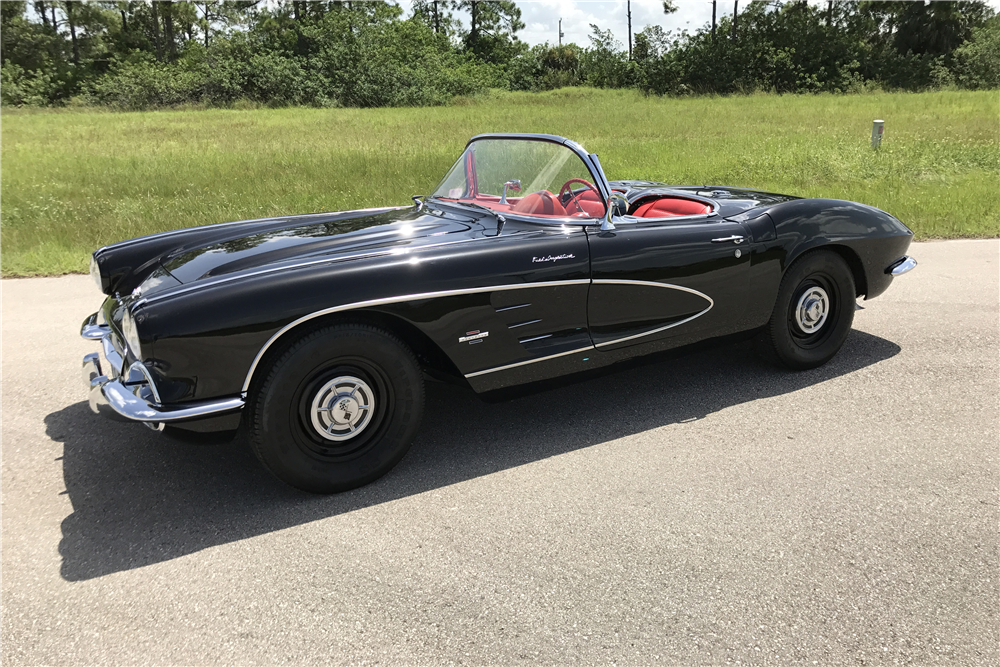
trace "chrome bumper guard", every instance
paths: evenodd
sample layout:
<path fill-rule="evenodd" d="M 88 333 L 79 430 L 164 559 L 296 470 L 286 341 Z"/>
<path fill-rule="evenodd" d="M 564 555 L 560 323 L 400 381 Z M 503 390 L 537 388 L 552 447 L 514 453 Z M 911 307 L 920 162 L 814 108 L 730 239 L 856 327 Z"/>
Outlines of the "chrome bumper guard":
<path fill-rule="evenodd" d="M 904 256 L 888 267 L 885 272 L 894 276 L 902 275 L 914 269 L 917 265 L 916 260 L 909 256 Z"/>
<path fill-rule="evenodd" d="M 108 376 L 103 373 L 100 353 L 91 353 L 84 356 L 82 364 L 82 376 L 89 393 L 88 397 L 90 406 L 94 412 L 119 421 L 133 421 L 145 423 L 152 428 L 160 430 L 168 423 L 195 419 L 241 409 L 245 403 L 241 397 L 189 403 L 173 406 L 163 405 L 152 377 L 145 365 L 137 361 L 124 369 L 125 355 L 116 348 L 110 328 L 107 324 L 98 324 L 96 313 L 85 320 L 81 332 L 82 337 L 89 340 L 101 340 L 103 356 L 110 367 Z"/>

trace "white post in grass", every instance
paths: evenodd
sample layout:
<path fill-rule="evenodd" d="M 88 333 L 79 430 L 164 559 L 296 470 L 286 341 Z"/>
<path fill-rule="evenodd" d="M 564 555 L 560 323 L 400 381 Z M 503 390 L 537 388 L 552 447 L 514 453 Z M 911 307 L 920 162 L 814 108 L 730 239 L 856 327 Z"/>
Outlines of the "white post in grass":
<path fill-rule="evenodd" d="M 874 120 L 871 137 L 871 147 L 874 149 L 878 149 L 882 139 L 884 128 L 884 120 Z"/>

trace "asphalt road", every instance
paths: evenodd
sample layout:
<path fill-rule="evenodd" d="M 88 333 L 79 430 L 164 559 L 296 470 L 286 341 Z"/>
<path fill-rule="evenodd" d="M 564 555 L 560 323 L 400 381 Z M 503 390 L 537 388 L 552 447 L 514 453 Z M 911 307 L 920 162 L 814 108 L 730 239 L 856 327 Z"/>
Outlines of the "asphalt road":
<path fill-rule="evenodd" d="M 97 348 L 76 336 L 80 323 L 101 301 L 88 276 L 2 281 L 2 662 L 14 664 L 670 664 L 1000 664 L 1000 496 L 998 492 L 1000 243 L 992 240 L 916 244 L 911 251 L 921 265 L 855 314 L 855 329 L 839 357 L 821 369 L 797 374 L 770 368 L 744 344 L 705 351 L 498 404 L 484 404 L 470 393 L 442 385 L 430 388 L 426 422 L 406 459 L 388 476 L 365 488 L 330 498 L 303 495 L 270 479 L 243 444 L 196 445 L 174 442 L 141 426 L 102 421 L 87 408 L 78 366 L 82 355 Z"/>

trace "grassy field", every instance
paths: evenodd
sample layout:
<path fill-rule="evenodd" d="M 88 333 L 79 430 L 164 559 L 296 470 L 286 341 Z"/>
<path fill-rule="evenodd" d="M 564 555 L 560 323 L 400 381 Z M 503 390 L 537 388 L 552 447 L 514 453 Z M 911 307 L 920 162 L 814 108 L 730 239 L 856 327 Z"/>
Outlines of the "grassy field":
<path fill-rule="evenodd" d="M 547 132 L 571 137 L 600 155 L 610 178 L 644 178 L 679 184 L 728 184 L 807 196 L 844 198 L 871 204 L 898 216 L 922 238 L 994 237 L 1000 234 L 1000 97 L 997 92 L 949 92 L 844 96 L 772 96 L 678 99 L 645 98 L 633 92 L 567 89 L 544 94 L 510 94 L 441 108 L 360 110 L 354 109 L 213 110 L 134 113 L 72 112 L 4 112 L 0 120 L 0 267 L 4 276 L 86 271 L 90 252 L 103 244 L 160 230 L 245 218 L 409 203 L 410 195 L 430 192 L 472 135 L 490 131 Z M 873 118 L 886 119 L 886 137 L 878 153 L 867 146 Z"/>

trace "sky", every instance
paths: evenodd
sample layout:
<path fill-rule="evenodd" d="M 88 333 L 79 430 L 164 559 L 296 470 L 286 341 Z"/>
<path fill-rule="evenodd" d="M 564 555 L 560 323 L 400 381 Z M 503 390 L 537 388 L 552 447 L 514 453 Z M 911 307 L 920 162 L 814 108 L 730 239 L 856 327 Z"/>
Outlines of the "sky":
<path fill-rule="evenodd" d="M 590 24 L 594 23 L 604 30 L 610 29 L 624 50 L 627 41 L 626 0 L 533 0 L 516 2 L 522 12 L 522 19 L 526 27 L 517 33 L 518 38 L 531 46 L 547 42 L 554 44 L 558 42 L 558 21 L 562 17 L 563 43 L 573 42 L 582 46 L 589 46 Z M 676 0 L 677 11 L 670 15 L 663 15 L 661 0 L 631 0 L 633 34 L 640 31 L 647 25 L 658 24 L 666 31 L 694 30 L 711 22 L 712 4 L 705 0 Z M 733 14 L 733 1 L 719 0 L 717 18 Z M 397 0 L 408 16 L 410 12 L 410 0 Z M 456 16 L 467 26 L 466 12 L 455 12 Z M 988 4 L 1000 11 L 1000 0 L 988 0 Z M 810 4 L 825 5 L 824 0 L 810 0 Z M 739 5 L 746 7 L 748 0 L 742 0 Z"/>

